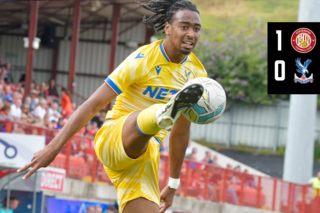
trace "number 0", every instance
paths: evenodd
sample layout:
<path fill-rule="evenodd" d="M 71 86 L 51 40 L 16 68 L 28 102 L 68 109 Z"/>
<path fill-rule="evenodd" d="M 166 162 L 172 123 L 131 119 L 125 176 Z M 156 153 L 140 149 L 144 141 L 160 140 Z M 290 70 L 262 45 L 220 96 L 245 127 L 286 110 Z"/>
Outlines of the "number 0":
<path fill-rule="evenodd" d="M 281 37 L 282 31 L 280 30 L 276 30 L 276 34 L 278 34 L 278 51 L 281 51 L 282 49 L 281 39 L 282 35 Z"/>
<path fill-rule="evenodd" d="M 277 60 L 276 62 L 275 60 L 275 80 L 278 81 L 284 81 L 285 79 L 285 61 L 281 60 Z M 281 65 L 281 77 L 279 77 L 279 73 L 278 68 L 279 65 Z"/>

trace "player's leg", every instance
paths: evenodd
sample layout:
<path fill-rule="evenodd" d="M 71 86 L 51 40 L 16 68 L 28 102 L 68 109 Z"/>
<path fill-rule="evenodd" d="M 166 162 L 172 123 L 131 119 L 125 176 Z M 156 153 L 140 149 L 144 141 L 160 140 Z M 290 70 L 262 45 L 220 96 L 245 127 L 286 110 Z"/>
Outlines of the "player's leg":
<path fill-rule="evenodd" d="M 149 209 L 159 208 L 160 195 L 158 177 L 159 163 L 160 155 L 158 142 L 155 138 L 151 138 L 144 153 L 135 159 L 128 157 L 124 149 L 122 140 L 123 136 L 122 133 L 124 124 L 128 117 L 129 116 L 124 116 L 117 119 L 112 119 L 105 122 L 98 132 L 95 138 L 95 151 L 99 159 L 103 164 L 105 169 L 117 192 L 120 212 L 122 213 L 128 202 L 132 201 L 129 207 L 132 205 L 134 210 L 137 203 L 134 201 L 142 197 L 146 198 L 145 202 L 149 202 L 144 205 L 153 205 Z M 138 213 L 139 211 L 134 211 Z"/>
<path fill-rule="evenodd" d="M 146 149 L 148 145 L 148 142 L 153 135 L 142 134 L 137 128 L 136 124 L 137 122 L 137 118 L 140 112 L 134 112 L 127 118 L 124 124 L 122 135 L 124 149 L 125 149 L 126 153 L 130 158 L 135 159 L 139 157 Z"/>
<path fill-rule="evenodd" d="M 125 207 L 123 213 L 159 213 L 159 206 L 155 203 L 151 201 L 144 198 L 138 198 L 128 202 Z"/>
<path fill-rule="evenodd" d="M 202 85 L 198 84 L 192 84 L 183 88 L 166 104 L 157 104 L 153 105 L 146 109 L 140 112 L 136 112 L 131 114 L 126 120 L 124 124 L 122 135 L 122 139 L 124 148 L 128 156 L 132 158 L 137 158 L 146 150 L 148 142 L 152 136 L 154 136 L 161 129 L 165 129 L 170 130 L 175 122 L 180 116 L 183 110 L 194 105 L 200 99 L 204 89 Z"/>

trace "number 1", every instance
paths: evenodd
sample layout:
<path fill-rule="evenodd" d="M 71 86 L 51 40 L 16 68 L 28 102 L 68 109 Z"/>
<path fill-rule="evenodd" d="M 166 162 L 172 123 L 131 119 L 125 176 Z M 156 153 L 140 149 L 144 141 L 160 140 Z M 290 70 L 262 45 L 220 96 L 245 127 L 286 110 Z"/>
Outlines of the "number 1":
<path fill-rule="evenodd" d="M 281 51 L 282 50 L 281 39 L 282 35 L 281 37 L 282 31 L 280 30 L 276 30 L 276 34 L 278 34 L 278 51 Z"/>

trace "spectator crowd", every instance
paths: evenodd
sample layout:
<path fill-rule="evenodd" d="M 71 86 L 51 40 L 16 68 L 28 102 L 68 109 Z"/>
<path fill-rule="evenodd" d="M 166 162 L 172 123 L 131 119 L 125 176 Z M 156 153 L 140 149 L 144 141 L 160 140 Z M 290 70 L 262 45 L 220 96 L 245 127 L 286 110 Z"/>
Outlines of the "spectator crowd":
<path fill-rule="evenodd" d="M 239 190 L 241 187 L 243 180 L 243 187 L 253 190 L 257 190 L 257 185 L 254 176 L 248 174 L 247 168 L 242 171 L 240 165 L 236 165 L 234 168 L 229 162 L 227 165 L 228 175 L 224 177 L 224 173 L 221 167 L 219 167 L 218 160 L 218 155 L 212 156 L 211 151 L 206 151 L 205 156 L 199 161 L 197 157 L 198 151 L 196 147 L 191 147 L 191 141 L 190 141 L 185 154 L 185 158 L 190 160 L 188 164 L 184 164 L 182 170 L 181 174 L 186 174 L 189 169 L 190 179 L 189 177 L 187 181 L 188 189 L 187 191 L 188 195 L 199 198 L 200 199 L 204 199 L 203 195 L 203 191 L 205 187 L 206 169 L 206 165 L 209 165 L 207 180 L 207 186 L 208 188 L 206 197 L 208 200 L 217 201 L 222 199 L 218 197 L 222 195 L 221 191 L 223 187 L 224 178 L 226 179 L 226 196 L 227 202 L 238 205 L 240 195 Z M 189 167 L 187 171 L 187 167 Z"/>
<path fill-rule="evenodd" d="M 72 114 L 76 111 L 78 106 L 75 102 L 72 102 L 72 97 L 64 87 L 58 88 L 56 84 L 55 79 L 51 79 L 47 82 L 38 82 L 32 81 L 29 95 L 25 93 L 25 76 L 24 74 L 20 77 L 19 82 L 13 82 L 12 74 L 10 70 L 12 66 L 8 63 L 3 65 L 0 58 L 0 120 L 11 120 L 16 122 L 12 127 L 12 133 L 18 133 L 25 134 L 28 128 L 32 130 L 31 134 L 41 134 L 37 131 L 38 127 L 46 128 L 47 132 L 51 131 L 53 137 L 60 130 L 61 130 Z M 106 113 L 107 112 L 101 111 L 83 128 L 76 134 L 88 140 L 84 140 L 78 141 L 72 145 L 72 153 L 78 157 L 84 157 L 86 161 L 92 161 L 92 155 L 94 154 L 89 151 L 93 148 L 93 140 L 96 133 L 104 121 Z M 4 132 L 6 131 L 4 122 L 0 127 L 0 131 Z M 45 137 L 50 139 L 45 142 L 49 143 L 52 137 Z"/>

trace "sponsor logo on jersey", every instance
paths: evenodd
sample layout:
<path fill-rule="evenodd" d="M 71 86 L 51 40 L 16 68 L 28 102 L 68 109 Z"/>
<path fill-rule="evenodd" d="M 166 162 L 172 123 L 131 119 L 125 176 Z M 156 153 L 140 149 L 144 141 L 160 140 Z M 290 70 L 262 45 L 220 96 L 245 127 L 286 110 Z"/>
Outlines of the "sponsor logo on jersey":
<path fill-rule="evenodd" d="M 160 72 L 162 68 L 163 67 L 158 66 L 155 67 L 157 74 L 158 76 Z"/>
<path fill-rule="evenodd" d="M 162 100 L 166 98 L 168 95 L 168 98 L 177 93 L 179 91 L 177 90 L 170 90 L 165 88 L 159 87 L 154 87 L 148 86 L 144 92 L 143 91 L 143 95 L 150 96 L 148 97 L 154 98 L 158 100 Z"/>

